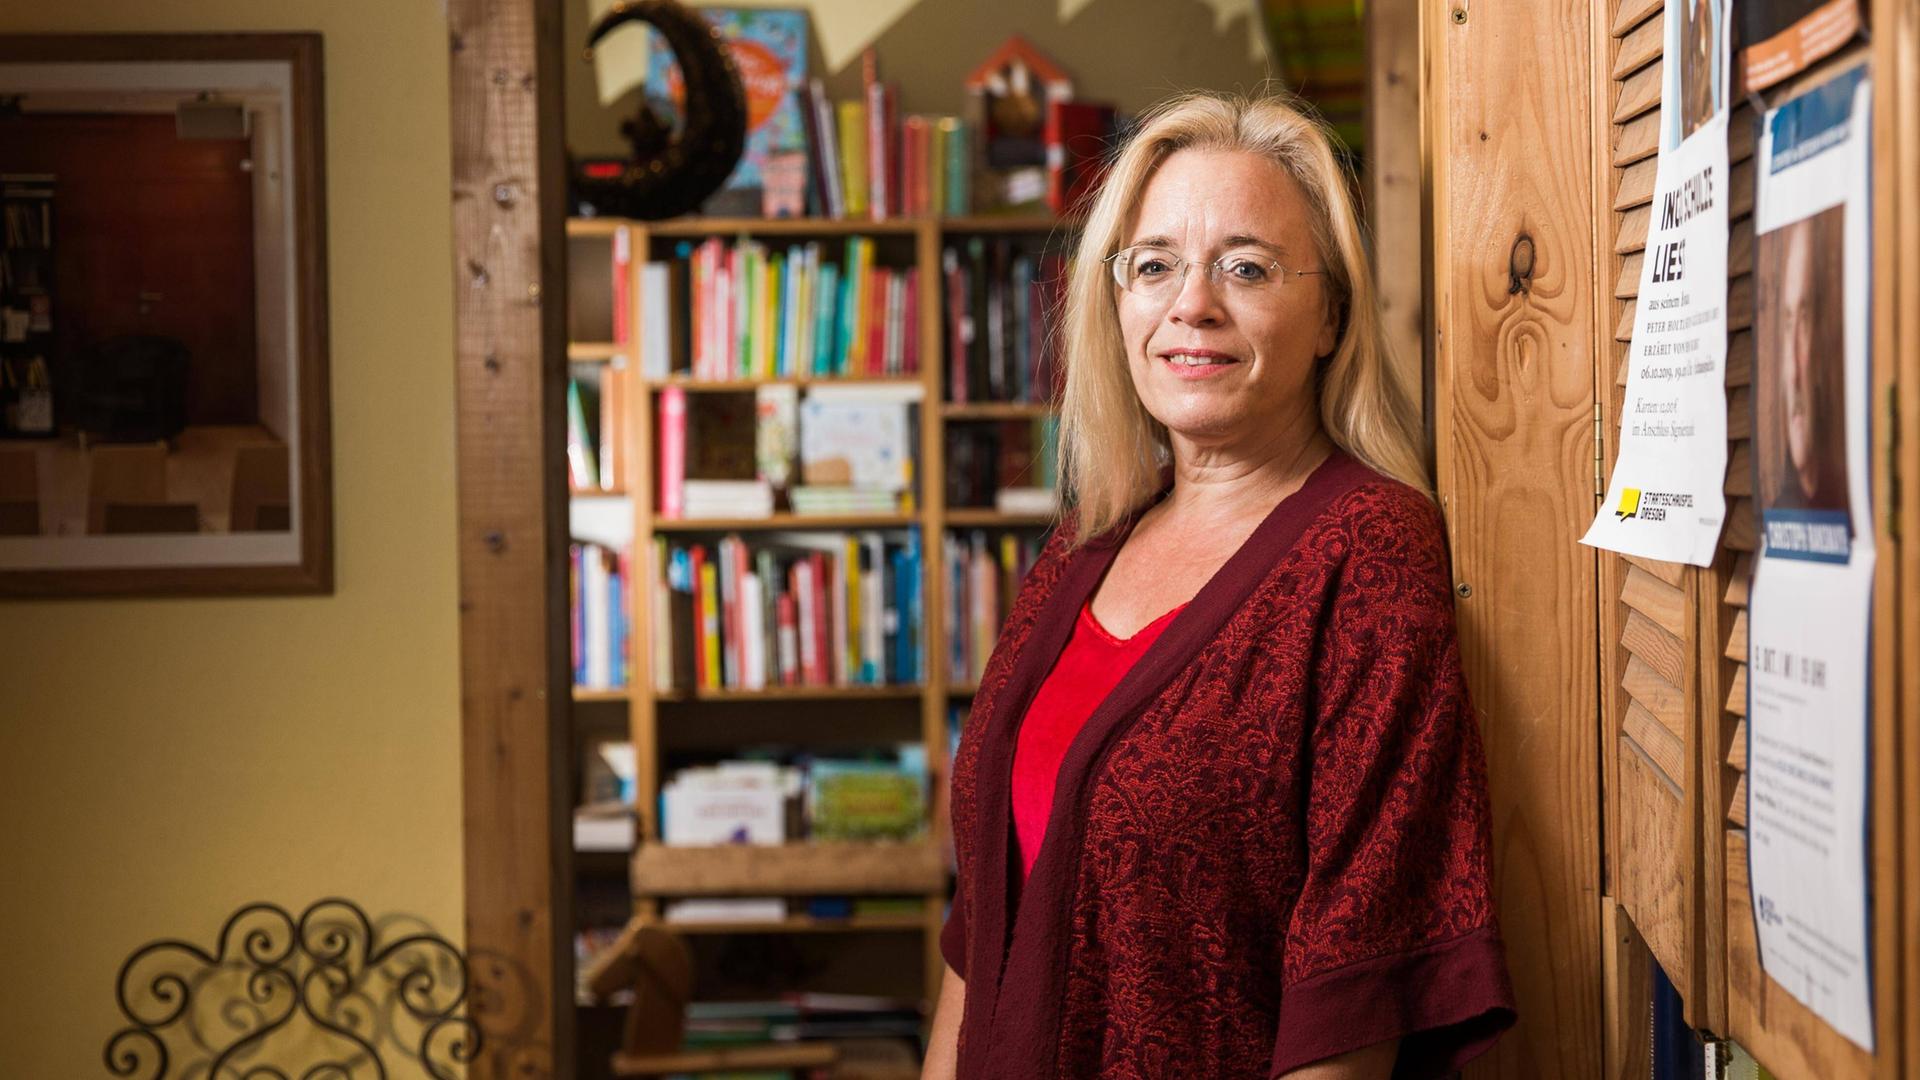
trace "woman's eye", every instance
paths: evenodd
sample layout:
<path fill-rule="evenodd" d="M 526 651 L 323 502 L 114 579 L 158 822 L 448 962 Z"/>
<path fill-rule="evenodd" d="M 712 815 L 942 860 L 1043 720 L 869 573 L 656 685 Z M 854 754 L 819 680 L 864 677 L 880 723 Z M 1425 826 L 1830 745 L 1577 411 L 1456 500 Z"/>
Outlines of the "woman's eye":
<path fill-rule="evenodd" d="M 1266 264 L 1250 259 L 1231 259 L 1226 262 L 1227 274 L 1241 283 L 1260 283 L 1266 281 L 1269 273 Z"/>
<path fill-rule="evenodd" d="M 1169 268 L 1165 262 L 1156 258 L 1146 258 L 1137 264 L 1135 270 L 1136 276 L 1147 277 L 1153 277 L 1167 272 Z"/>

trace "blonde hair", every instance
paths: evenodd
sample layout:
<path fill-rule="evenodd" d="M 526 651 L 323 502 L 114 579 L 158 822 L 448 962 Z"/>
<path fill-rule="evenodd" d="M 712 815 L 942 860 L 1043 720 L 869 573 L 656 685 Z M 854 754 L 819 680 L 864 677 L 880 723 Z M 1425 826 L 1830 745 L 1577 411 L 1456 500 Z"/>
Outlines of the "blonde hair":
<path fill-rule="evenodd" d="M 1240 97 L 1202 91 L 1187 93 L 1161 103 L 1143 116 L 1136 133 L 1118 153 L 1089 211 L 1071 268 L 1063 322 L 1066 375 L 1060 410 L 1061 479 L 1078 513 L 1075 544 L 1098 536 L 1123 520 L 1161 488 L 1160 469 L 1171 453 L 1167 432 L 1147 411 L 1134 389 L 1125 357 L 1110 269 L 1102 260 L 1121 246 L 1151 176 L 1168 157 L 1182 149 L 1246 152 L 1275 161 L 1299 184 L 1311 209 L 1311 227 L 1339 331 L 1335 350 L 1321 362 L 1317 388 L 1321 423 L 1334 444 L 1374 470 L 1431 494 L 1425 458 L 1418 445 L 1418 410 L 1393 375 L 1348 169 L 1336 157 L 1328 128 L 1290 99 L 1277 96 Z"/>

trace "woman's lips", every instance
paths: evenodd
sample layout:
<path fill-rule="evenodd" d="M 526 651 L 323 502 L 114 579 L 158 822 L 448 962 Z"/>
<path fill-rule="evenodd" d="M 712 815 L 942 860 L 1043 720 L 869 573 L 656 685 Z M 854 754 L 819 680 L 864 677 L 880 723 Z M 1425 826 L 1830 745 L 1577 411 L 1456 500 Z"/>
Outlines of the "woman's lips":
<path fill-rule="evenodd" d="M 1222 372 L 1239 363 L 1238 359 L 1229 354 L 1203 349 L 1175 349 L 1162 352 L 1159 357 L 1177 376 L 1188 379 L 1205 378 Z"/>

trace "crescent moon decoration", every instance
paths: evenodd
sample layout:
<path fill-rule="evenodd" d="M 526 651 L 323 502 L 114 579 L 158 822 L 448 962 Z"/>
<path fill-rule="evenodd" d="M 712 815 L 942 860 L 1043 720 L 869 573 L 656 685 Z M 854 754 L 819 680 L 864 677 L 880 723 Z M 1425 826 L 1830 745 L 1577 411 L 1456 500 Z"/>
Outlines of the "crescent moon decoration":
<path fill-rule="evenodd" d="M 623 0 L 604 13 L 589 31 L 586 56 L 591 59 L 593 46 L 616 28 L 631 21 L 652 25 L 665 39 L 681 71 L 686 89 L 685 124 L 678 137 L 643 99 L 637 114 L 621 126 L 633 150 L 628 161 L 570 163 L 575 202 L 591 213 L 654 221 L 696 211 L 730 176 L 744 152 L 747 129 L 747 100 L 741 76 L 723 39 L 705 19 L 674 0 Z"/>

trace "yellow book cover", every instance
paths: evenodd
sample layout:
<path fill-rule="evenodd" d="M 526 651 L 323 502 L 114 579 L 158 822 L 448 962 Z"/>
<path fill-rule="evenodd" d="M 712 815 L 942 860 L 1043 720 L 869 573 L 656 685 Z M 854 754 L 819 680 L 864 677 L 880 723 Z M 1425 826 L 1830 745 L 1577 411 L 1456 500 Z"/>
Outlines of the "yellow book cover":
<path fill-rule="evenodd" d="M 846 217 L 863 219 L 868 213 L 868 176 L 867 111 L 864 101 L 842 101 L 837 104 L 837 113 L 841 154 L 840 168 L 842 177 Z"/>
<path fill-rule="evenodd" d="M 721 659 L 719 609 L 719 592 L 715 565 L 709 562 L 702 565 L 700 583 L 702 612 L 705 625 L 704 642 L 706 657 L 706 689 L 721 689 Z"/>
<path fill-rule="evenodd" d="M 872 289 L 873 241 L 866 237 L 855 237 L 849 242 L 854 244 L 852 326 L 849 344 L 849 359 L 847 367 L 849 374 L 863 376 L 870 374 L 867 344 Z"/>
<path fill-rule="evenodd" d="M 759 336 L 760 350 L 758 373 L 761 377 L 769 378 L 776 375 L 776 348 L 780 335 L 777 328 L 780 324 L 780 299 L 782 295 L 782 279 L 785 272 L 783 255 L 775 252 L 768 260 L 767 278 L 759 313 L 762 329 Z"/>

